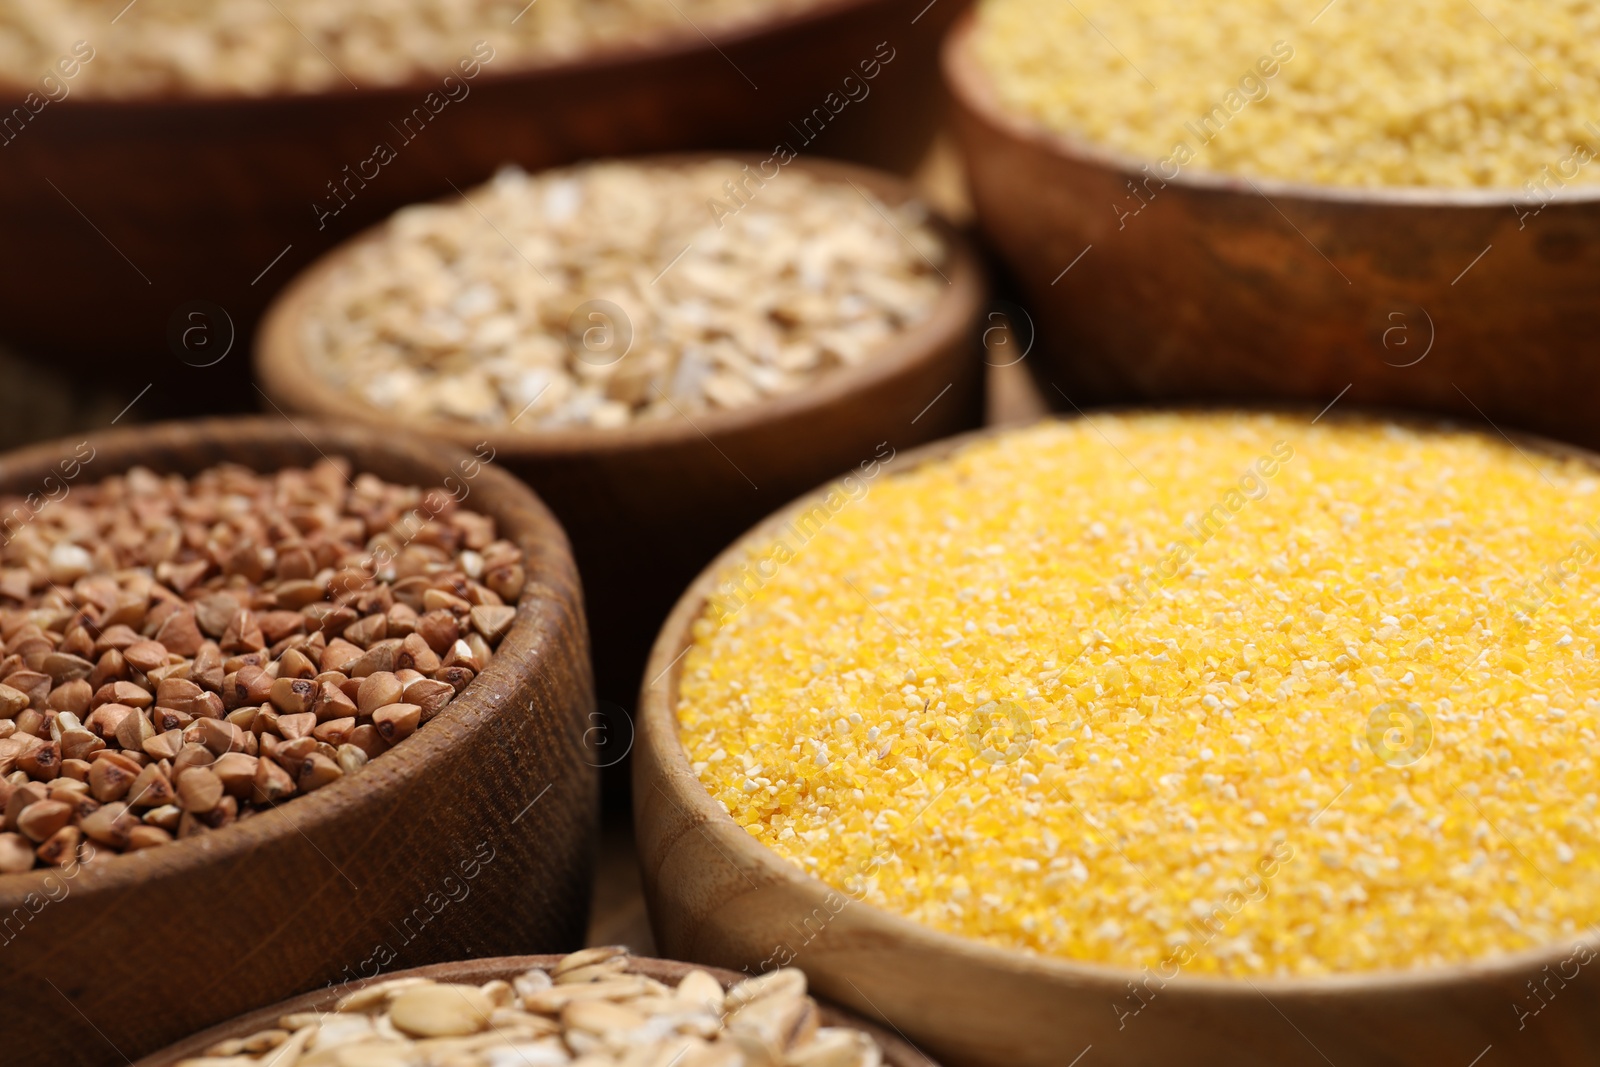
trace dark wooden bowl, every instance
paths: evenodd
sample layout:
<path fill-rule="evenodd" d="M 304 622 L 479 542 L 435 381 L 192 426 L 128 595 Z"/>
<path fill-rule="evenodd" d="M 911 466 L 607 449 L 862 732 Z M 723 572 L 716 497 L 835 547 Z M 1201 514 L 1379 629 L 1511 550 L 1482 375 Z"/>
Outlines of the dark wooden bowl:
<path fill-rule="evenodd" d="M 0 876 L 0 917 L 13 922 L 0 949 L 4 1062 L 32 1067 L 119 1064 L 263 1003 L 345 979 L 382 956 L 410 965 L 478 954 L 576 948 L 585 928 L 598 812 L 596 775 L 585 759 L 582 736 L 593 700 L 578 579 L 562 530 L 533 494 L 504 472 L 485 465 L 469 481 L 465 505 L 490 516 L 528 554 L 528 580 L 516 618 L 491 665 L 431 723 L 358 774 L 214 833 L 124 855 L 101 852 L 70 876 L 52 869 Z M 367 430 L 252 418 L 181 423 L 92 434 L 93 458 L 79 478 L 97 480 L 140 464 L 160 472 L 193 473 L 224 460 L 267 471 L 342 454 L 359 470 L 405 484 L 440 486 L 468 456 L 452 448 L 381 437 Z M 70 440 L 0 456 L 0 492 L 34 493 L 77 446 Z"/>
<path fill-rule="evenodd" d="M 984 232 L 1011 268 L 1038 330 L 1049 374 L 1076 403 L 1263 400 L 1324 405 L 1349 388 L 1343 402 L 1422 409 L 1494 421 L 1592 446 L 1600 443 L 1590 404 L 1600 385 L 1600 185 L 1572 186 L 1535 217 L 1517 190 L 1336 188 L 1185 170 L 1164 185 L 1141 169 L 1152 164 L 1058 135 L 1001 109 L 970 47 L 974 20 L 966 16 L 950 33 L 942 56 L 974 202 Z"/>
<path fill-rule="evenodd" d="M 675 710 L 682 657 L 721 569 L 766 543 L 818 499 L 804 498 L 770 517 L 733 545 L 694 582 L 674 609 L 654 647 L 640 704 L 639 739 L 633 763 L 635 826 L 644 886 L 657 945 L 673 955 L 738 968 L 792 953 L 819 994 L 875 1018 L 888 1019 L 932 1056 L 961 1067 L 1069 1067 L 1081 1055 L 1085 1066 L 1281 1067 L 1285 1064 L 1336 1064 L 1340 1067 L 1424 1067 L 1535 1063 L 1580 1067 L 1600 1062 L 1600 979 L 1583 966 L 1600 948 L 1592 929 L 1562 943 L 1478 962 L 1436 968 L 1317 977 L 1248 979 L 1180 973 L 1164 982 L 1150 972 L 1007 949 L 940 931 L 848 897 L 756 841 L 710 795 L 694 773 L 679 738 Z M 997 428 L 938 442 L 896 459 L 897 475 L 1003 431 Z M 1518 434 L 1521 449 L 1582 458 L 1600 468 L 1600 456 Z"/>
<path fill-rule="evenodd" d="M 566 61 L 517 66 L 503 56 L 466 84 L 470 90 L 407 141 L 394 129 L 448 73 L 402 85 L 260 98 L 191 97 L 115 100 L 70 96 L 43 109 L 4 150 L 0 175 L 0 238 L 8 283 L 0 288 L 0 340 L 25 351 L 63 355 L 137 390 L 155 378 L 152 402 L 183 413 L 183 400 L 233 400 L 237 411 L 252 405 L 244 356 L 257 319 L 277 287 L 329 247 L 407 204 L 468 188 L 508 162 L 535 169 L 588 157 L 655 151 L 744 147 L 769 153 L 781 141 L 804 153 L 851 157 L 908 171 L 930 141 L 943 110 L 937 63 L 938 40 L 966 0 L 822 0 L 816 5 L 704 37 L 691 29 L 655 43 L 619 45 Z M 868 85 L 870 93 L 807 132 L 797 130 L 883 42 L 894 57 Z M 382 142 L 397 154 L 369 181 L 343 186 Z M 0 114 L 10 115 L 23 90 L 0 88 Z M 349 206 L 323 222 L 314 205 L 337 208 L 330 182 Z M 214 365 L 228 335 L 236 339 L 231 356 Z"/>
<path fill-rule="evenodd" d="M 330 1009 L 339 999 L 369 982 L 356 982 L 303 995 L 270 1007 L 258 1010 L 194 1036 L 138 1061 L 133 1067 L 172 1067 L 184 1058 L 196 1056 L 215 1043 L 228 1038 L 245 1036 L 274 1025 L 280 1016 L 293 1012 Z M 433 965 L 377 976 L 372 982 L 408 977 L 427 977 L 443 983 L 481 984 L 495 979 L 509 980 L 534 967 L 550 970 L 562 957 L 552 955 L 491 958 Z M 855 1027 L 870 1034 L 885 1052 L 884 1062 L 890 1067 L 939 1067 L 907 1042 L 864 1019 L 826 1003 L 820 1003 L 823 1025 Z M 629 970 L 673 985 L 694 968 L 706 970 L 728 987 L 747 976 L 741 973 L 671 960 L 634 958 Z"/>
<path fill-rule="evenodd" d="M 600 696 L 631 707 L 645 658 L 660 623 L 687 583 L 724 546 L 757 519 L 822 482 L 873 458 L 881 441 L 896 449 L 912 446 L 981 424 L 982 382 L 975 327 L 985 293 L 981 268 L 966 239 L 946 221 L 934 223 L 951 253 L 942 270 L 951 284 L 935 311 L 887 349 L 859 366 L 837 371 L 806 390 L 743 409 L 606 430 L 507 431 L 442 420 L 406 419 L 406 429 L 468 446 L 487 439 L 499 463 L 531 484 L 568 530 L 583 578 Z M 302 348 L 301 323 L 318 288 L 350 252 L 341 247 L 293 281 L 269 312 L 257 341 L 256 368 L 261 390 L 280 409 L 392 428 L 395 417 L 331 387 L 311 371 Z M 789 165 L 826 177 L 844 177 L 894 204 L 914 195 L 908 184 L 884 173 L 837 162 L 802 159 Z"/>

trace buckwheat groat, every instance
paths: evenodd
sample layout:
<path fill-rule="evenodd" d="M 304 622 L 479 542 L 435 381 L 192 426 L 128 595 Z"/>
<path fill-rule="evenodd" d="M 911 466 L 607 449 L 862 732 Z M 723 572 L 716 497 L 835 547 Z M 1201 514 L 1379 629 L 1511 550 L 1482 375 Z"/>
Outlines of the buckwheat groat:
<path fill-rule="evenodd" d="M 314 467 L 263 474 L 221 465 L 189 479 L 139 469 L 75 489 L 8 534 L 0 564 L 0 873 L 71 863 L 99 852 L 140 849 L 219 829 L 269 806 L 352 775 L 431 720 L 487 666 L 514 618 L 525 575 L 521 550 L 496 536 L 494 520 L 463 508 L 448 492 L 394 485 L 330 459 Z M 0 500 L 0 514 L 12 515 L 15 500 Z"/>

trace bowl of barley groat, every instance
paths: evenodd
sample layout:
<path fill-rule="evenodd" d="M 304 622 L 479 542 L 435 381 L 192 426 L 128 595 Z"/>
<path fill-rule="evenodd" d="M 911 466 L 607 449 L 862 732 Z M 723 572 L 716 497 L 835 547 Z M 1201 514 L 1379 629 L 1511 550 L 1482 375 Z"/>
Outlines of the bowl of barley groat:
<path fill-rule="evenodd" d="M 4 1018 L 10 1062 L 89 1065 L 121 1063 L 266 1002 L 389 967 L 453 959 L 463 953 L 573 948 L 584 932 L 599 795 L 582 736 L 594 703 L 579 584 L 563 531 L 536 497 L 515 479 L 469 451 L 381 437 L 367 430 L 271 418 L 160 424 L 36 446 L 0 457 L 0 635 L 6 643 L 0 661 L 0 911 L 8 984 Z"/>
<path fill-rule="evenodd" d="M 500 957 L 411 969 L 318 991 L 232 1021 L 140 1061 L 138 1067 L 238 1067 L 293 1061 L 304 1065 L 450 1063 L 459 1067 L 500 1067 L 507 1064 L 622 1063 L 794 1067 L 938 1067 L 902 1038 L 853 1014 L 809 997 L 804 972 L 791 968 L 750 975 L 669 960 L 631 957 L 621 946 L 605 946 L 558 956 Z"/>
<path fill-rule="evenodd" d="M 1059 8 L 1029 0 L 986 0 L 947 36 L 943 60 L 978 217 L 1018 280 L 1058 385 L 1079 403 L 1250 399 L 1323 405 L 1348 387 L 1347 401 L 1483 417 L 1590 446 L 1600 442 L 1583 399 L 1600 386 L 1593 339 L 1600 321 L 1590 294 L 1600 282 L 1599 82 L 1579 60 L 1600 11 L 1593 3 L 1476 10 L 1470 5 L 1412 4 L 1397 16 L 1366 3 L 1312 4 L 1309 11 L 1265 2 L 1199 7 L 1158 0 Z M 1417 43 L 1401 54 L 1394 33 Z"/>
<path fill-rule="evenodd" d="M 511 168 L 461 199 L 412 207 L 313 266 L 287 289 L 264 323 L 255 353 L 260 389 L 281 410 L 342 418 L 493 449 L 497 461 L 533 485 L 569 531 L 584 580 L 601 697 L 630 707 L 652 638 L 674 600 L 700 568 L 757 518 L 829 478 L 879 461 L 900 449 L 979 425 L 982 398 L 974 326 L 985 287 L 967 240 L 890 175 L 847 164 L 782 156 L 706 155 L 604 161 L 530 174 Z"/>
<path fill-rule="evenodd" d="M 948 0 L 922 12 L 926 0 L 474 0 L 407 0 L 382 6 L 263 0 L 133 6 L 90 0 L 41 7 L 8 0 L 0 8 L 0 141 L 10 161 L 0 176 L 0 244 L 12 258 L 12 280 L 0 293 L 4 340 L 23 351 L 70 354 L 138 389 L 150 381 L 146 362 L 137 373 L 103 352 L 159 353 L 163 395 L 215 398 L 225 380 L 237 411 L 252 405 L 243 356 L 246 340 L 274 290 L 324 250 L 408 203 L 471 187 L 508 160 L 532 169 L 610 153 L 736 147 L 771 152 L 775 144 L 910 170 L 932 137 L 939 113 L 937 41 L 962 4 Z M 84 317 L 80 293 L 92 292 L 98 314 Z M 233 359 L 221 359 L 228 335 L 239 339 Z"/>
<path fill-rule="evenodd" d="M 1108 412 L 957 438 L 900 456 L 875 478 L 808 495 L 753 530 L 696 580 L 661 633 L 643 698 L 634 792 L 642 875 L 662 950 L 728 967 L 803 966 L 818 993 L 893 1024 L 942 1062 L 1059 1065 L 1085 1053 L 1106 1064 L 1183 1064 L 1593 1062 L 1600 1039 L 1594 1020 L 1600 861 L 1592 834 L 1596 648 L 1593 592 L 1600 579 L 1600 459 L 1565 446 L 1380 415 L 1203 410 Z"/>

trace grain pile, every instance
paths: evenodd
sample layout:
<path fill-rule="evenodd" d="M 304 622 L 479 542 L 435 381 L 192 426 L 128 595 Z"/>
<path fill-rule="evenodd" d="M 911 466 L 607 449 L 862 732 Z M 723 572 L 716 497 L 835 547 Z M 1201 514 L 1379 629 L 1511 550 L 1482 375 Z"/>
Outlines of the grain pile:
<path fill-rule="evenodd" d="M 521 550 L 496 536 L 494 522 L 440 491 L 392 485 L 333 460 L 263 476 L 235 466 L 218 466 L 189 479 L 138 469 L 72 491 L 8 534 L 0 566 L 0 873 L 75 862 L 105 850 L 139 850 L 224 827 L 271 805 L 352 775 L 433 718 L 486 667 L 513 620 L 525 575 Z M 0 500 L 0 513 L 13 516 L 15 500 Z"/>
<path fill-rule="evenodd" d="M 332 1013 L 306 1012 L 281 1018 L 278 1027 L 215 1045 L 205 1056 L 180 1061 L 178 1067 L 467 1067 L 610 1067 L 880 1067 L 882 1052 L 869 1034 L 849 1028 L 821 1026 L 819 1008 L 806 994 L 805 975 L 788 969 L 745 980 L 727 990 L 708 972 L 693 969 L 673 986 L 632 971 L 632 963 L 619 947 L 587 949 L 565 957 L 549 970 L 534 968 L 510 981 L 494 980 L 481 986 L 439 983 L 425 978 L 401 978 L 370 984 L 344 997 Z"/>
<path fill-rule="evenodd" d="M 782 565 L 738 612 L 702 617 L 684 662 L 677 714 L 695 773 L 749 834 L 843 891 L 935 927 L 1010 947 L 1123 965 L 1244 975 L 1352 972 L 1470 960 L 1574 937 L 1600 920 L 1600 845 L 1594 747 L 1600 720 L 1600 477 L 1585 463 L 1528 452 L 1476 433 L 1271 416 L 1146 414 L 1067 421 L 1004 435 L 878 483 Z"/>
<path fill-rule="evenodd" d="M 449 76 L 463 58 L 492 59 L 496 69 L 563 59 L 642 41 L 673 39 L 703 41 L 696 27 L 713 35 L 804 5 L 812 0 L 499 0 L 363 0 L 137 0 L 0 0 L 0 81 L 34 82 L 77 40 L 89 41 L 96 56 L 72 91 L 99 97 L 235 94 L 251 96 L 390 85 Z"/>
<path fill-rule="evenodd" d="M 732 160 L 682 165 L 609 162 L 529 175 L 510 168 L 460 202 L 407 208 L 392 219 L 378 240 L 358 247 L 307 305 L 304 343 L 312 371 L 383 410 L 528 430 L 573 426 L 615 429 L 637 419 L 673 418 L 741 407 L 794 392 L 833 370 L 867 362 L 929 312 L 946 283 L 938 271 L 945 252 L 921 205 L 887 206 L 846 181 L 821 179 L 796 168 L 765 177 Z"/>
<path fill-rule="evenodd" d="M 1554 173 L 1559 183 L 1599 181 L 1600 75 L 1588 56 L 1600 29 L 1600 5 L 1590 0 L 1547 0 L 1520 4 L 1343 0 L 1325 5 L 1262 0 L 1200 5 L 1174 0 L 1091 0 L 1065 5 L 1043 0 L 984 0 L 979 10 L 976 52 L 1004 106 L 1058 131 L 1152 161 L 1154 173 L 1169 180 L 1182 167 L 1345 186 L 1522 187 Z"/>

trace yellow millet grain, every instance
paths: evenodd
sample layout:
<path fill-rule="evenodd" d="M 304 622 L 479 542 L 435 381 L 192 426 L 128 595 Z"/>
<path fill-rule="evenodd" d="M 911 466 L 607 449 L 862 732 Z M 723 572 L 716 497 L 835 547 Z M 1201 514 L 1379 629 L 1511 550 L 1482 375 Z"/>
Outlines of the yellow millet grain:
<path fill-rule="evenodd" d="M 1600 32 L 1600 4 L 1587 0 L 1384 2 L 1380 0 L 1336 0 L 1318 15 L 1324 0 L 1251 0 L 1199 5 L 1178 0 L 981 0 L 976 51 L 1004 106 L 1054 129 L 1151 160 L 1160 175 L 1199 169 L 1345 186 L 1523 187 L 1534 180 L 1551 192 L 1562 183 L 1600 181 L 1600 78 L 1591 56 Z"/>
<path fill-rule="evenodd" d="M 1553 942 L 1600 920 L 1600 839 L 1596 839 L 1595 730 L 1599 709 L 1600 477 L 1577 461 L 1530 455 L 1476 433 L 1258 415 L 1145 414 L 1048 424 L 965 447 L 951 458 L 878 479 L 858 500 L 840 495 L 827 523 L 785 530 L 739 587 L 699 620 L 684 665 L 676 714 L 696 774 L 749 834 L 852 896 L 953 933 L 1049 954 L 1185 973 L 1307 974 L 1437 965 Z"/>

